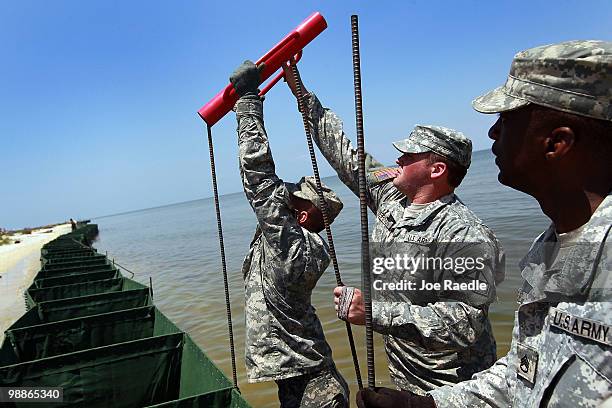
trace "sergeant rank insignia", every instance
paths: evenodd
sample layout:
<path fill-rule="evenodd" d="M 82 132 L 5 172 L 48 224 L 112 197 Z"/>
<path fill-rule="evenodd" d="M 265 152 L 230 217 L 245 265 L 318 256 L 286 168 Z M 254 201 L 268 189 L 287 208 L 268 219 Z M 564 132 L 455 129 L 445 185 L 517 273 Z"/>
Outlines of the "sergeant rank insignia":
<path fill-rule="evenodd" d="M 517 343 L 517 349 L 518 361 L 516 369 L 518 376 L 528 381 L 529 383 L 534 384 L 538 361 L 538 352 L 533 348 L 521 343 Z"/>

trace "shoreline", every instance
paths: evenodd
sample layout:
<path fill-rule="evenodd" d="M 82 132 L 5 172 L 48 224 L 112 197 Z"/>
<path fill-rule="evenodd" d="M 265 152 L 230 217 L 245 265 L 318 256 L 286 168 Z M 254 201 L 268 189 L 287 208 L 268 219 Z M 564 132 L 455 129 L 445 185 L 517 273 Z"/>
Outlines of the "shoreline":
<path fill-rule="evenodd" d="M 0 318 L 0 342 L 4 339 L 4 331 L 26 312 L 23 295 L 26 289 L 31 285 L 34 278 L 40 269 L 40 252 L 44 244 L 58 237 L 71 231 L 71 227 L 68 223 L 58 225 L 52 228 L 34 229 L 32 233 L 11 237 L 22 241 L 18 244 L 13 243 L 0 246 L 0 308 L 3 312 Z"/>

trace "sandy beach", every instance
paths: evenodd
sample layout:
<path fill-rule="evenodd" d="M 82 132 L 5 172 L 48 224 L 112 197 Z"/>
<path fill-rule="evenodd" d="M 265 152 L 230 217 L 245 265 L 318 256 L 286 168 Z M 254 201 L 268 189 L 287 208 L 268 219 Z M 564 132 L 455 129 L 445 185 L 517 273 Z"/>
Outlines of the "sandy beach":
<path fill-rule="evenodd" d="M 0 312 L 0 343 L 4 336 L 4 331 L 16 320 L 25 313 L 25 305 L 23 295 L 24 291 L 30 286 L 36 274 L 40 269 L 40 251 L 43 245 L 61 235 L 68 233 L 71 229 L 70 224 L 63 224 L 50 228 L 33 230 L 31 234 L 11 236 L 12 240 L 20 240 L 20 242 L 0 246 Z"/>

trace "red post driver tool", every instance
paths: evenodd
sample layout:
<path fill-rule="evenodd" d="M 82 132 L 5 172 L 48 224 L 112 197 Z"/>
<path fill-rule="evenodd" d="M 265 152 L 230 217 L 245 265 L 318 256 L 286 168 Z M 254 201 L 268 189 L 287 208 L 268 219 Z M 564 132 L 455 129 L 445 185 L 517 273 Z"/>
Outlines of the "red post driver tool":
<path fill-rule="evenodd" d="M 301 55 L 301 50 L 325 29 L 327 28 L 327 23 L 323 17 L 319 12 L 315 12 L 305 20 L 274 47 L 258 60 L 256 61 L 256 65 L 265 64 L 264 68 L 260 75 L 262 82 L 266 80 L 284 64 L 293 57 L 299 59 Z M 201 118 L 211 127 L 230 111 L 233 107 L 238 99 L 237 94 L 230 83 L 197 112 Z M 260 95 L 264 94 L 277 82 L 284 76 L 282 70 L 263 90 Z"/>

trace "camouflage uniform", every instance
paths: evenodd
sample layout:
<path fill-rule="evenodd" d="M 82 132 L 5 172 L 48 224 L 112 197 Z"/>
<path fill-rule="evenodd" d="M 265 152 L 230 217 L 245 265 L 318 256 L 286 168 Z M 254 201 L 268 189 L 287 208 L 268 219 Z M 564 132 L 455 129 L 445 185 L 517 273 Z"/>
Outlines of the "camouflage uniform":
<path fill-rule="evenodd" d="M 536 406 L 557 407 L 593 407 L 612 394 L 612 308 L 610 304 L 610 271 L 612 267 L 612 244 L 606 239 L 612 224 L 612 196 L 609 195 L 593 215 L 581 234 L 580 241 L 561 264 L 555 262 L 554 269 L 547 264 L 546 254 L 556 242 L 554 224 L 540 236 L 520 264 L 524 281 L 519 293 L 520 307 L 516 313 L 511 347 L 509 353 L 494 364 L 489 370 L 475 375 L 473 379 L 452 387 L 444 387 L 430 392 L 439 407 L 532 407 Z M 565 329 L 566 318 L 569 326 Z"/>
<path fill-rule="evenodd" d="M 460 283 L 474 278 L 487 284 L 487 291 L 452 293 L 414 291 L 379 294 L 373 290 L 373 330 L 383 334 L 391 378 L 398 387 L 422 394 L 436 387 L 469 379 L 472 374 L 487 368 L 496 360 L 496 348 L 488 315 L 488 306 L 495 298 L 495 284 L 503 279 L 504 256 L 501 246 L 491 231 L 452 193 L 430 204 L 415 218 L 409 217 L 405 211 L 409 204 L 407 197 L 395 188 L 391 181 L 395 173 L 367 154 L 366 159 L 368 207 L 377 215 L 370 246 L 389 255 L 402 253 L 415 258 L 424 255 L 442 258 L 447 257 L 476 255 L 485 257 L 485 267 L 477 277 L 471 270 L 461 274 L 424 269 L 415 274 L 400 272 L 393 276 L 388 274 L 383 278 L 387 281 L 451 280 Z M 358 194 L 357 153 L 344 133 L 340 119 L 330 110 L 323 108 L 313 93 L 306 96 L 308 103 L 307 111 L 313 136 L 321 151 L 341 179 L 354 193 Z M 427 136 L 433 131 L 450 132 L 450 129 L 418 126 L 408 140 L 419 139 L 418 146 L 426 146 L 429 152 L 437 141 Z M 412 142 L 396 142 L 397 149 L 417 148 Z M 457 162 L 469 165 L 469 154 L 455 158 Z M 459 133 L 451 135 L 458 138 Z"/>
<path fill-rule="evenodd" d="M 336 370 L 325 370 L 325 371 L 286 379 L 277 381 L 279 399 L 283 407 L 323 408 L 333 408 L 348 407 L 348 389 L 345 381 Z"/>
<path fill-rule="evenodd" d="M 605 401 L 609 404 L 612 393 L 612 315 L 611 294 L 612 244 L 609 237 L 612 224 L 612 196 L 608 195 L 593 214 L 565 255 L 551 264 L 551 255 L 558 247 L 554 224 L 538 237 L 520 264 L 523 280 L 518 299 L 520 305 L 516 314 L 510 352 L 486 371 L 478 374 L 471 380 L 452 387 L 444 387 L 430 392 L 438 407 L 597 407 Z M 612 121 L 612 43 L 597 41 L 572 41 L 523 51 L 516 55 L 506 84 L 476 99 L 473 104 L 476 110 L 487 113 L 503 112 L 533 103 L 554 109 L 602 120 Z"/>
<path fill-rule="evenodd" d="M 257 97 L 242 97 L 235 106 L 238 124 L 240 170 L 245 193 L 258 219 L 258 226 L 242 268 L 245 284 L 246 344 L 246 363 L 249 382 L 278 380 L 280 397 L 287 397 L 289 384 L 280 380 L 292 379 L 292 385 L 303 384 L 308 395 L 292 395 L 294 402 L 303 398 L 302 406 L 342 406 L 348 402 L 348 387 L 335 368 L 330 347 L 326 341 L 321 324 L 311 303 L 311 294 L 318 280 L 330 262 L 327 245 L 320 236 L 299 226 L 290 203 L 290 189 L 295 189 L 295 185 L 286 184 L 277 177 L 263 122 L 263 112 L 262 101 Z M 290 398 L 281 402 L 283 407 L 301 406 L 290 402 Z M 313 404 L 308 403 L 309 399 L 317 400 Z"/>

